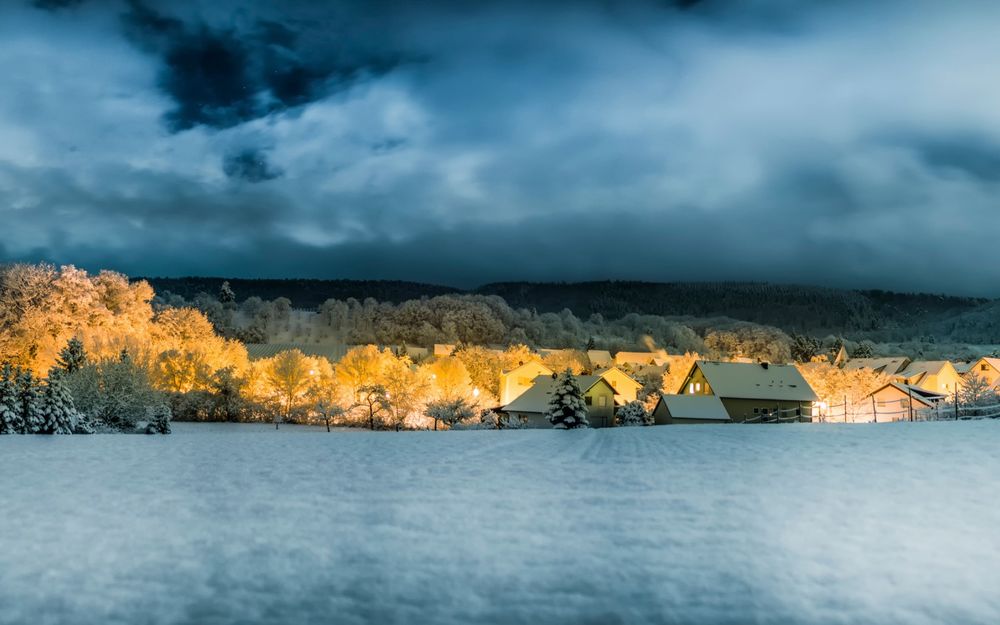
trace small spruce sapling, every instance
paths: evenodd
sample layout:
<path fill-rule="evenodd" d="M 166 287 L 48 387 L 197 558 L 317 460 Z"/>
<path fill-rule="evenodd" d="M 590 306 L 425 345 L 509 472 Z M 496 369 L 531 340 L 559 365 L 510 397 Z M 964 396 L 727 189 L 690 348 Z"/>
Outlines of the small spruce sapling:
<path fill-rule="evenodd" d="M 588 414 L 583 395 L 576 378 L 568 368 L 558 377 L 545 416 L 555 429 L 572 429 L 584 427 L 589 427 Z"/>

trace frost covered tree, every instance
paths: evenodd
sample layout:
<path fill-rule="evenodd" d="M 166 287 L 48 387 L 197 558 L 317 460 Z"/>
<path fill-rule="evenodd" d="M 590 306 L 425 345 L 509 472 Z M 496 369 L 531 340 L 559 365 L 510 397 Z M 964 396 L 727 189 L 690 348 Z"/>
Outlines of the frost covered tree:
<path fill-rule="evenodd" d="M 5 364 L 0 371 L 0 435 L 7 434 L 18 434 L 23 433 L 24 429 L 18 395 L 15 371 L 9 364 Z"/>
<path fill-rule="evenodd" d="M 171 428 L 170 423 L 172 416 L 169 406 L 161 403 L 151 407 L 148 412 L 148 422 L 145 430 L 147 434 L 171 434 Z"/>
<path fill-rule="evenodd" d="M 359 388 L 359 401 L 355 404 L 354 408 L 362 408 L 365 412 L 365 419 L 370 430 L 375 430 L 377 425 L 381 424 L 383 414 L 391 410 L 391 404 L 389 396 L 384 386 L 380 385 L 368 385 Z"/>
<path fill-rule="evenodd" d="M 850 354 L 851 358 L 872 358 L 874 354 L 873 345 L 867 341 L 863 341 L 858 344 Z"/>
<path fill-rule="evenodd" d="M 236 301 L 236 296 L 228 281 L 224 281 L 220 287 L 219 296 L 219 302 L 226 306 L 234 305 Z"/>
<path fill-rule="evenodd" d="M 56 361 L 56 365 L 63 371 L 67 373 L 72 373 L 77 371 L 85 365 L 87 361 L 87 355 L 82 342 L 79 338 L 73 337 L 68 341 L 66 345 L 60 352 Z"/>
<path fill-rule="evenodd" d="M 816 338 L 804 335 L 793 335 L 792 342 L 790 348 L 792 357 L 796 362 L 803 363 L 809 363 L 820 353 L 821 347 L 820 341 Z"/>
<path fill-rule="evenodd" d="M 637 400 L 628 403 L 620 409 L 617 415 L 617 424 L 620 426 L 644 426 L 652 424 L 652 418 L 649 412 L 646 408 L 643 402 Z"/>
<path fill-rule="evenodd" d="M 438 400 L 428 403 L 426 410 L 429 417 L 434 420 L 434 429 L 437 430 L 439 422 L 444 425 L 449 427 L 453 426 L 457 423 L 471 419 L 475 416 L 475 409 L 463 398 Z"/>
<path fill-rule="evenodd" d="M 1000 402 L 997 392 L 985 377 L 975 374 L 971 374 L 968 378 L 964 379 L 958 393 L 958 400 L 961 405 L 966 406 L 974 407 L 994 405 Z"/>
<path fill-rule="evenodd" d="M 557 429 L 572 429 L 582 427 L 589 427 L 587 410 L 583 395 L 577 380 L 570 369 L 566 369 L 558 378 L 547 408 L 545 416 L 550 423 Z"/>
<path fill-rule="evenodd" d="M 39 412 L 42 421 L 37 433 L 46 434 L 72 434 L 78 417 L 71 394 L 61 379 L 64 374 L 60 368 L 53 368 L 50 372 L 39 401 Z"/>
<path fill-rule="evenodd" d="M 39 432 L 43 423 L 41 411 L 41 398 L 38 383 L 30 370 L 24 370 L 17 376 L 16 385 L 17 400 L 20 418 L 21 432 L 25 434 L 34 434 Z"/>

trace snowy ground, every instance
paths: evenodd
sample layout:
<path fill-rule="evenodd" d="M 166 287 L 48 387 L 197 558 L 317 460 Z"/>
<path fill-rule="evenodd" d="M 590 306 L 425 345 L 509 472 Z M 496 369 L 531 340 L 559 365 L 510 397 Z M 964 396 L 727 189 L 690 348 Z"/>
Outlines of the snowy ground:
<path fill-rule="evenodd" d="M 457 623 L 907 623 L 1000 623 L 1000 421 L 871 425 L 683 426 L 591 431 L 367 433 L 242 426 L 177 425 L 174 436 L 0 437 L 0 623 Z"/>

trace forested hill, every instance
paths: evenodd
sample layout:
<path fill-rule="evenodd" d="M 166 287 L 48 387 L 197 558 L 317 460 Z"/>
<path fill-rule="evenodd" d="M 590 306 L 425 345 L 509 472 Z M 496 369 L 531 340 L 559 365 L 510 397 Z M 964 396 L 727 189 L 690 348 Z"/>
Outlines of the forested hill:
<path fill-rule="evenodd" d="M 933 324 L 978 309 L 990 300 L 938 295 L 849 290 L 803 286 L 760 283 L 662 283 L 604 281 L 579 283 L 536 283 L 514 282 L 489 284 L 476 289 L 478 293 L 500 295 L 513 307 L 536 308 L 539 312 L 558 311 L 569 307 L 578 317 L 598 313 L 610 319 L 633 313 L 679 316 L 708 317 L 722 316 L 779 327 L 788 331 L 816 333 L 854 331 L 868 331 Z"/>
<path fill-rule="evenodd" d="M 192 277 L 170 278 L 154 277 L 150 278 L 137 278 L 147 280 L 158 294 L 168 291 L 191 301 L 200 292 L 217 295 L 223 282 L 228 280 L 239 301 L 254 296 L 267 300 L 283 297 L 289 299 L 295 308 L 315 308 L 329 299 L 345 300 L 352 297 L 361 301 L 367 298 L 397 303 L 426 296 L 433 296 L 463 292 L 459 289 L 445 286 L 403 281 L 375 280 L 272 279 L 252 279 L 209 277 Z"/>
<path fill-rule="evenodd" d="M 395 303 L 437 295 L 469 293 L 500 296 L 512 307 L 555 313 L 567 308 L 583 319 L 597 312 L 610 321 L 632 313 L 682 317 L 709 318 L 724 317 L 774 326 L 786 331 L 821 335 L 836 334 L 891 340 L 924 336 L 962 336 L 965 342 L 994 342 L 1000 332 L 1000 301 L 940 295 L 853 290 L 760 283 L 659 283 L 620 281 L 568 283 L 542 283 L 512 282 L 488 284 L 470 291 L 438 285 L 402 281 L 290 279 L 227 279 L 240 302 L 253 295 L 266 300 L 287 297 L 295 308 L 313 309 L 329 299 L 368 298 Z M 146 278 L 160 295 L 168 291 L 192 301 L 200 292 L 217 295 L 224 278 L 189 278 Z"/>

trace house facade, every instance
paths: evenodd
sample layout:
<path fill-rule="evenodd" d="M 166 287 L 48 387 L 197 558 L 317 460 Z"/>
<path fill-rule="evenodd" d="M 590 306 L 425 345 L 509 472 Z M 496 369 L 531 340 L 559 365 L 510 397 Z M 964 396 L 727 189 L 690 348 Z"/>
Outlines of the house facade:
<path fill-rule="evenodd" d="M 1000 381 L 1000 358 L 983 357 L 969 365 L 968 369 L 963 374 L 963 378 L 967 379 L 974 375 L 982 378 L 986 380 L 990 387 L 996 387 Z"/>
<path fill-rule="evenodd" d="M 501 405 L 508 405 L 533 386 L 535 380 L 540 376 L 551 376 L 554 371 L 539 361 L 528 361 L 509 371 L 500 373 L 499 398 Z"/>
<path fill-rule="evenodd" d="M 711 396 L 718 397 L 733 422 L 766 421 L 778 418 L 789 421 L 811 421 L 817 396 L 794 365 L 774 365 L 767 363 L 749 363 L 698 361 L 693 366 L 676 394 Z"/>
<path fill-rule="evenodd" d="M 907 421 L 918 417 L 923 413 L 934 409 L 939 401 L 946 400 L 946 395 L 928 391 L 919 387 L 910 386 L 897 382 L 890 382 L 869 395 L 868 400 L 862 405 L 857 418 L 864 421 L 881 422 Z"/>
<path fill-rule="evenodd" d="M 616 403 L 620 405 L 636 400 L 638 393 L 642 387 L 640 383 L 620 369 L 613 367 L 608 369 L 595 371 L 595 374 L 605 379 L 612 387 L 615 391 L 615 395 Z"/>
<path fill-rule="evenodd" d="M 503 406 L 502 410 L 512 417 L 519 419 L 527 428 L 551 428 L 552 426 L 545 417 L 550 399 L 557 384 L 557 378 L 550 374 L 537 377 L 531 387 L 510 403 Z M 576 378 L 582 392 L 587 409 L 590 426 L 597 428 L 614 426 L 615 390 L 605 379 L 594 375 L 583 375 Z"/>
<path fill-rule="evenodd" d="M 961 387 L 963 380 L 961 376 L 950 361 L 918 361 L 910 363 L 906 369 L 896 375 L 896 381 L 928 391 L 948 395 L 954 395 Z"/>

